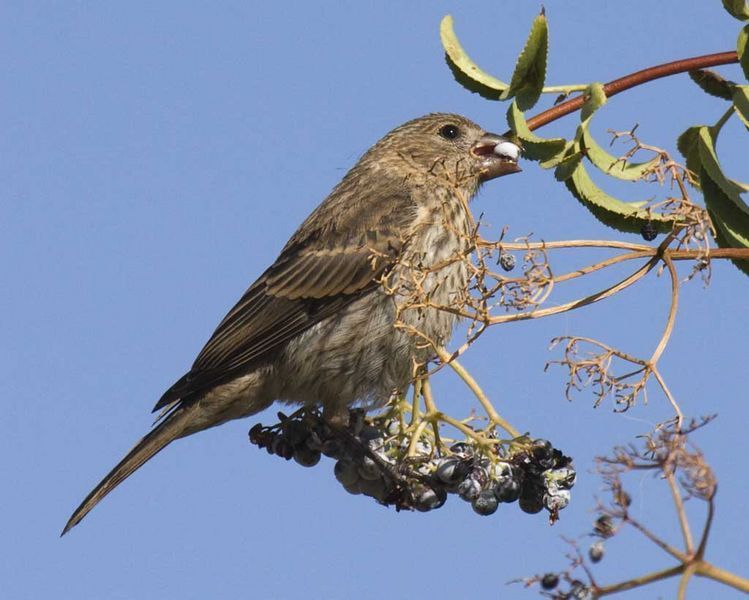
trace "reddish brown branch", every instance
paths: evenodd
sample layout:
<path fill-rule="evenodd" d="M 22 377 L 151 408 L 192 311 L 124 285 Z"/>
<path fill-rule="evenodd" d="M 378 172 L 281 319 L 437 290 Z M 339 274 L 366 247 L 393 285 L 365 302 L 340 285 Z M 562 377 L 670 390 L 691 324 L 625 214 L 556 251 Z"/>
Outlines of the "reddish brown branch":
<path fill-rule="evenodd" d="M 623 91 L 653 80 L 693 70 L 739 62 L 736 51 L 729 51 L 679 60 L 647 68 L 620 78 L 605 84 L 604 89 L 606 96 L 610 97 Z M 581 95 L 559 104 L 529 119 L 527 123 L 530 130 L 534 130 L 580 109 L 586 100 L 586 95 Z"/>

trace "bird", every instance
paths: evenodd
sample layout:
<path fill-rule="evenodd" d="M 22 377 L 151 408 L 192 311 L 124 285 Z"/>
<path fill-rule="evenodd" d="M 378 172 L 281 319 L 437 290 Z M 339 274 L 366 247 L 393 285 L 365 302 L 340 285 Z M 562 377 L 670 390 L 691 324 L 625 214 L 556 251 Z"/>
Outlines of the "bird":
<path fill-rule="evenodd" d="M 325 419 L 340 424 L 352 405 L 380 406 L 412 384 L 414 362 L 430 360 L 432 350 L 424 339 L 441 344 L 448 342 L 458 317 L 447 310 L 398 310 L 420 272 L 419 286 L 435 305 L 458 304 L 466 293 L 470 273 L 464 261 L 453 258 L 469 251 L 475 224 L 468 205 L 484 182 L 519 171 L 520 147 L 507 136 L 489 133 L 463 115 L 432 113 L 397 126 L 368 150 L 294 233 L 271 266 L 265 270 L 224 317 L 187 372 L 165 392 L 152 410 L 161 414 L 151 429 L 84 499 L 66 523 L 61 536 L 79 523 L 106 495 L 171 442 L 228 421 L 254 415 L 278 401 L 285 404 L 322 407 Z"/>

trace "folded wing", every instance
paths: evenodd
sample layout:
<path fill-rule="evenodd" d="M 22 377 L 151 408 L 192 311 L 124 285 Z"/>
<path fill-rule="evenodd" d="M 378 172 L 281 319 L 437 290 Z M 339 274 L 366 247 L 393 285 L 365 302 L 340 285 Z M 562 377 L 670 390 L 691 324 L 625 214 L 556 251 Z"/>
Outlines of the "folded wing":
<path fill-rule="evenodd" d="M 166 392 L 155 406 L 154 411 L 175 406 L 239 376 L 268 361 L 291 339 L 337 312 L 361 296 L 374 290 L 380 278 L 397 260 L 408 240 L 408 233 L 416 216 L 416 206 L 407 190 L 392 190 L 387 194 L 351 205 L 343 196 L 332 196 L 313 213 L 291 239 L 275 262 L 247 291 L 221 322 L 198 356 L 190 370 Z M 328 211 L 338 211 L 338 219 L 334 221 L 325 218 Z"/>

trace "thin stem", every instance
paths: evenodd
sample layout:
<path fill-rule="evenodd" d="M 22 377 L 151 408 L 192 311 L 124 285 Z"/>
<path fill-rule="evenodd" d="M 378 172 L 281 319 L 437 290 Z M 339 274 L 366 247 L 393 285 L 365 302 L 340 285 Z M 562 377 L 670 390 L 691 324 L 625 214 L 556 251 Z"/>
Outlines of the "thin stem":
<path fill-rule="evenodd" d="M 642 252 L 647 255 L 654 255 L 658 254 L 658 248 L 649 245 L 629 243 L 610 240 L 578 240 L 543 242 L 533 242 L 511 243 L 494 241 L 478 240 L 477 247 L 496 248 L 501 247 L 506 250 L 553 249 L 574 249 L 587 247 L 621 249 Z M 710 258 L 749 259 L 749 248 L 710 248 Z M 701 250 L 678 250 L 668 249 L 663 254 L 668 253 L 672 260 L 689 260 L 698 258 L 705 253 Z"/>
<path fill-rule="evenodd" d="M 675 412 L 677 416 L 677 431 L 681 430 L 684 419 L 683 414 L 678 404 L 669 389 L 664 379 L 657 368 L 651 366 L 650 370 Z"/>
<path fill-rule="evenodd" d="M 577 278 L 616 264 L 630 260 L 651 256 L 653 252 L 632 252 L 625 254 L 620 254 L 595 264 L 586 266 L 574 271 L 553 277 L 554 284 Z"/>
<path fill-rule="evenodd" d="M 486 412 L 490 420 L 503 429 L 513 437 L 519 437 L 520 432 L 517 430 L 497 413 L 493 405 L 474 378 L 470 374 L 444 347 L 438 347 L 437 352 L 438 356 L 442 362 L 449 365 L 466 384 L 476 397 Z"/>
<path fill-rule="evenodd" d="M 418 419 L 420 411 L 419 404 L 419 398 L 421 397 L 422 379 L 418 378 L 414 381 L 413 390 L 413 394 L 411 408 L 411 416 L 409 424 L 412 428 Z"/>
<path fill-rule="evenodd" d="M 431 418 L 442 421 L 461 431 L 463 434 L 479 443 L 479 445 L 486 445 L 487 441 L 484 437 L 480 435 L 474 430 L 460 421 L 446 414 L 438 412 L 427 416 Z"/>
<path fill-rule="evenodd" d="M 749 580 L 733 573 L 717 567 L 704 561 L 698 561 L 696 565 L 695 573 L 699 576 L 707 577 L 741 591 L 745 593 L 749 593 Z"/>
<path fill-rule="evenodd" d="M 720 118 L 712 127 L 713 130 L 719 132 L 725 124 L 731 117 L 734 113 L 736 109 L 732 104 L 724 113 Z"/>
<path fill-rule="evenodd" d="M 694 568 L 691 566 L 687 566 L 684 570 L 680 579 L 677 594 L 677 600 L 685 600 L 686 596 L 686 589 L 689 581 L 691 577 L 694 573 Z"/>
<path fill-rule="evenodd" d="M 438 412 L 433 397 L 429 378 L 424 378 L 422 384 L 422 392 L 423 394 L 425 407 L 428 414 L 433 414 Z M 435 443 L 437 447 L 442 447 L 442 443 L 439 431 L 439 425 L 436 421 L 432 421 L 432 427 L 435 438 Z"/>
<path fill-rule="evenodd" d="M 437 412 L 437 409 L 433 397 L 431 389 L 431 385 L 428 378 L 424 378 L 422 381 L 422 393 L 424 400 L 425 408 L 428 413 Z"/>
<path fill-rule="evenodd" d="M 562 93 L 567 94 L 575 92 L 583 92 L 588 88 L 588 84 L 572 84 L 570 85 L 566 85 L 544 86 L 542 91 L 545 93 Z"/>
<path fill-rule="evenodd" d="M 590 344 L 599 348 L 605 352 L 611 354 L 631 363 L 641 365 L 645 368 L 647 368 L 647 363 L 641 359 L 619 350 L 617 350 L 607 345 L 592 338 L 581 336 L 576 336 L 573 338 L 565 338 L 571 341 L 573 340 Z M 635 373 L 629 373 L 631 374 L 621 376 L 622 379 Z"/>
<path fill-rule="evenodd" d="M 566 240 L 546 242 L 519 242 L 511 243 L 499 241 L 490 241 L 481 239 L 477 241 L 477 246 L 481 247 L 496 248 L 500 247 L 511 250 L 540 249 L 569 249 L 585 247 L 608 248 L 621 249 L 647 252 L 654 254 L 656 249 L 652 246 L 611 240 Z"/>
<path fill-rule="evenodd" d="M 653 80 L 693 70 L 739 62 L 736 51 L 729 51 L 679 60 L 647 68 L 612 81 L 604 85 L 604 92 L 608 98 L 626 90 L 643 84 Z M 582 95 L 563 102 L 533 117 L 527 121 L 528 127 L 532 131 L 580 109 L 587 99 L 586 95 Z"/>
<path fill-rule="evenodd" d="M 710 248 L 709 255 L 711 259 L 721 258 L 734 259 L 749 259 L 749 248 Z M 668 253 L 672 260 L 688 260 L 698 258 L 704 253 L 699 250 L 694 250 L 690 251 L 684 250 L 669 250 Z"/>
<path fill-rule="evenodd" d="M 653 258 L 628 277 L 615 285 L 592 295 L 551 308 L 525 313 L 520 313 L 495 317 L 489 319 L 488 324 L 494 325 L 498 323 L 519 321 L 540 318 L 569 311 L 575 309 L 598 302 L 619 292 L 635 283 L 650 271 L 659 260 Z"/>
<path fill-rule="evenodd" d="M 698 558 L 702 559 L 704 555 L 714 516 L 714 497 L 711 497 L 708 501 L 708 512 L 705 524 L 696 555 Z"/>
<path fill-rule="evenodd" d="M 669 485 L 676 510 L 685 545 L 685 550 L 688 555 L 694 554 L 694 546 L 693 539 L 682 498 L 672 469 L 663 470 L 666 474 L 666 479 Z"/>
<path fill-rule="evenodd" d="M 664 332 L 658 345 L 654 351 L 649 361 L 650 365 L 654 367 L 662 354 L 672 333 L 678 308 L 679 294 L 679 289 L 678 276 L 672 260 L 666 251 L 663 255 L 663 260 L 668 269 L 671 281 L 671 301 L 667 321 Z"/>
<path fill-rule="evenodd" d="M 628 516 L 625 521 L 633 526 L 652 542 L 670 555 L 683 563 L 687 562 L 689 560 L 689 556 L 682 552 L 674 548 L 651 532 L 651 531 L 637 521 Z"/>
<path fill-rule="evenodd" d="M 412 435 L 407 452 L 407 456 L 411 457 L 415 456 L 416 452 L 416 447 L 419 440 L 425 429 L 429 423 L 427 420 L 423 420 L 417 425 L 416 429 Z"/>
<path fill-rule="evenodd" d="M 615 584 L 608 585 L 600 587 L 596 586 L 593 591 L 595 597 L 600 597 L 617 593 L 629 590 L 646 585 L 654 582 L 672 577 L 682 573 L 684 569 L 684 565 L 678 565 L 678 566 L 654 572 L 648 574 Z"/>

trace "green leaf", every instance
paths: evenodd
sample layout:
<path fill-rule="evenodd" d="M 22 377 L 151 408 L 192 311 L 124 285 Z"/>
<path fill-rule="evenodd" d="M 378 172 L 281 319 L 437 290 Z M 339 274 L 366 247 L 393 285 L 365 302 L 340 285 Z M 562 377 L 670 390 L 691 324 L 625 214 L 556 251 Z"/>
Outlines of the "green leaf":
<path fill-rule="evenodd" d="M 740 32 L 737 41 L 737 52 L 745 77 L 749 80 L 749 26 L 747 24 Z"/>
<path fill-rule="evenodd" d="M 706 69 L 689 71 L 690 78 L 704 91 L 708 94 L 716 97 L 730 101 L 732 98 L 732 89 L 735 83 L 727 80 L 717 73 Z"/>
<path fill-rule="evenodd" d="M 702 169 L 700 175 L 705 203 L 717 232 L 716 240 L 721 247 L 734 248 L 749 248 L 749 207 L 742 199 L 740 195 L 746 188 L 725 176 L 720 167 L 714 145 L 714 136 L 709 127 L 701 127 L 699 133 L 699 156 L 702 163 Z M 749 276 L 749 261 L 743 260 L 737 260 L 733 263 Z"/>
<path fill-rule="evenodd" d="M 582 145 L 588 158 L 592 164 L 605 173 L 616 178 L 629 181 L 635 181 L 641 179 L 658 164 L 659 160 L 657 156 L 649 161 L 638 163 L 630 163 L 619 159 L 609 153 L 599 145 L 592 135 L 589 130 L 589 120 L 579 125 L 581 136 Z"/>
<path fill-rule="evenodd" d="M 479 94 L 489 99 L 498 100 L 501 93 L 508 87 L 506 83 L 486 73 L 473 62 L 465 51 L 456 37 L 453 26 L 453 19 L 451 15 L 445 15 L 440 24 L 440 35 L 442 44 L 446 54 L 446 60 L 456 79 L 459 83 L 471 91 Z"/>
<path fill-rule="evenodd" d="M 749 128 L 749 86 L 736 86 L 734 90 L 733 99 L 733 103 L 737 114 L 748 130 Z"/>
<path fill-rule="evenodd" d="M 570 177 L 565 180 L 565 184 L 573 195 L 601 222 L 620 231 L 638 233 L 645 223 L 650 222 L 660 231 L 664 232 L 671 231 L 673 219 L 656 213 L 652 213 L 646 209 L 642 209 L 644 202 L 625 202 L 610 195 L 597 186 L 590 177 L 583 163 L 581 161 L 574 170 Z"/>
<path fill-rule="evenodd" d="M 553 138 L 547 139 L 534 135 L 529 128 L 523 112 L 518 107 L 516 101 L 513 101 L 507 111 L 507 120 L 509 125 L 513 132 L 522 143 L 525 157 L 531 160 L 542 161 L 547 161 L 553 159 L 565 151 L 567 144 L 566 140 L 562 138 Z"/>
<path fill-rule="evenodd" d="M 715 225 L 715 239 L 719 247 L 724 248 L 732 248 L 741 247 L 741 244 L 734 239 L 730 237 L 730 233 L 724 231 L 725 230 L 714 213 L 708 211 L 711 219 Z M 732 260 L 733 264 L 747 275 L 749 275 L 749 261 L 745 260 Z"/>
<path fill-rule="evenodd" d="M 581 120 L 584 121 L 588 120 L 596 110 L 606 103 L 607 99 L 603 84 L 599 83 L 591 83 L 588 87 L 585 93 L 587 98 L 581 110 Z"/>
<path fill-rule="evenodd" d="M 707 127 L 703 125 L 690 127 L 681 134 L 677 140 L 677 147 L 679 151 L 685 159 L 687 169 L 691 171 L 696 179 L 699 181 L 699 174 L 701 170 L 701 163 L 699 153 L 699 134 L 702 128 Z"/>
<path fill-rule="evenodd" d="M 723 0 L 723 7 L 734 17 L 741 20 L 749 20 L 749 7 L 744 0 Z"/>
<path fill-rule="evenodd" d="M 715 149 L 713 135 L 708 127 L 701 127 L 699 133 L 699 156 L 703 170 L 709 175 L 711 179 L 723 192 L 735 206 L 738 210 L 746 215 L 749 220 L 749 206 L 741 199 L 740 195 L 744 190 L 743 186 L 726 177 L 720 166 Z"/>
<path fill-rule="evenodd" d="M 572 176 L 583 158 L 583 152 L 578 144 L 573 144 L 570 148 L 567 155 L 559 162 L 555 170 L 554 176 L 559 181 L 565 181 Z"/>
<path fill-rule="evenodd" d="M 572 148 L 576 145 L 576 141 L 570 140 L 565 144 L 561 150 L 547 159 L 539 161 L 539 166 L 543 169 L 550 169 L 555 167 L 558 165 L 573 152 Z"/>
<path fill-rule="evenodd" d="M 591 163 L 605 173 L 619 179 L 631 181 L 639 180 L 658 163 L 658 156 L 644 163 L 627 163 L 610 154 L 599 145 L 591 134 L 589 129 L 592 118 L 595 112 L 606 103 L 607 99 L 602 83 L 592 83 L 586 92 L 587 98 L 581 112 L 581 122 L 576 131 L 576 137 Z"/>
<path fill-rule="evenodd" d="M 711 177 L 705 169 L 701 174 L 703 183 L 702 187 L 706 206 L 717 231 L 716 240 L 721 248 L 749 248 L 749 216 L 738 209 L 731 199 Z M 734 264 L 749 276 L 749 260 L 733 260 Z"/>
<path fill-rule="evenodd" d="M 543 12 L 534 19 L 524 47 L 518 58 L 510 85 L 502 94 L 501 99 L 516 98 L 519 108 L 524 111 L 534 107 L 542 92 L 546 74 L 546 68 L 548 49 L 548 29 L 546 17 Z"/>

